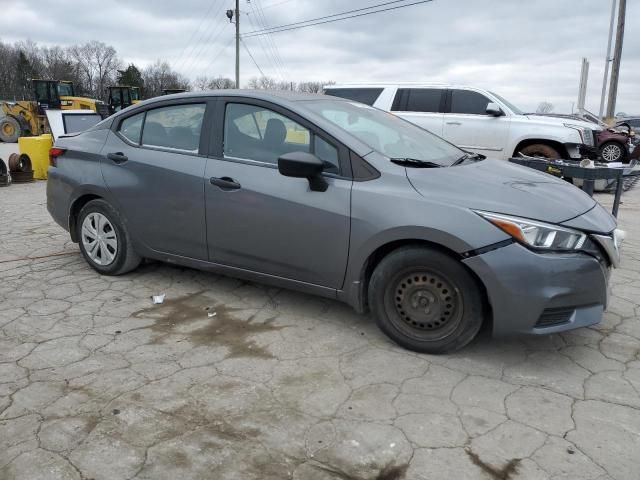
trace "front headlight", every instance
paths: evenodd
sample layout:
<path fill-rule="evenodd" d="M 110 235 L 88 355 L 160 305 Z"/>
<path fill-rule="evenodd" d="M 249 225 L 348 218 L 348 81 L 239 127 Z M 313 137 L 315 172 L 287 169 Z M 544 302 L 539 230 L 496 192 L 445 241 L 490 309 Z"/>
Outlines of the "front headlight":
<path fill-rule="evenodd" d="M 475 212 L 508 234 L 521 243 L 535 249 L 568 251 L 566 250 L 578 250 L 582 248 L 587 238 L 587 235 L 579 231 L 559 226 L 522 218 L 479 211 Z"/>
<path fill-rule="evenodd" d="M 588 128 L 579 125 L 569 124 L 565 123 L 564 126 L 578 131 L 582 140 L 582 143 L 588 146 L 594 146 L 594 135 L 592 130 Z"/>

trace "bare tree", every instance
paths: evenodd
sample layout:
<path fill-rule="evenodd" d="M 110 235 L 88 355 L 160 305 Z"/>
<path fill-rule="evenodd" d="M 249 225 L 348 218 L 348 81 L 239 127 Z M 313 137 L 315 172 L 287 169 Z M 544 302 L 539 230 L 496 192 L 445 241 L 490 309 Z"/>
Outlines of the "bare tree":
<path fill-rule="evenodd" d="M 182 89 L 189 90 L 191 87 L 189 80 L 180 74 L 174 71 L 166 61 L 157 60 L 154 64 L 150 65 L 143 70 L 143 77 L 145 88 L 145 96 L 148 98 L 161 95 L 164 89 Z"/>
<path fill-rule="evenodd" d="M 78 71 L 83 82 L 85 89 L 94 96 L 99 98 L 104 96 L 106 86 L 110 83 L 115 82 L 117 71 L 120 65 L 115 48 L 94 40 L 83 45 L 75 45 L 69 49 L 69 53 L 76 63 Z"/>
<path fill-rule="evenodd" d="M 552 113 L 554 109 L 554 105 L 553 104 L 549 102 L 543 101 L 538 106 L 536 112 L 537 113 L 541 114 Z"/>

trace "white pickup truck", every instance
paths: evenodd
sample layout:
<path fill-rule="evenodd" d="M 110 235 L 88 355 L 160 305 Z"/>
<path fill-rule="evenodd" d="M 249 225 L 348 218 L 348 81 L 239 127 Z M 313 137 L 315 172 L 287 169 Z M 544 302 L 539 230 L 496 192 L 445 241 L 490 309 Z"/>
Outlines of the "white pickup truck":
<path fill-rule="evenodd" d="M 393 113 L 430 131 L 466 150 L 483 154 L 488 158 L 507 159 L 519 154 L 549 158 L 579 159 L 588 151 L 593 151 L 600 128 L 592 123 L 561 118 L 527 115 L 502 97 L 492 92 L 474 87 L 437 84 L 347 84 L 326 86 L 323 93 L 364 103 Z"/>

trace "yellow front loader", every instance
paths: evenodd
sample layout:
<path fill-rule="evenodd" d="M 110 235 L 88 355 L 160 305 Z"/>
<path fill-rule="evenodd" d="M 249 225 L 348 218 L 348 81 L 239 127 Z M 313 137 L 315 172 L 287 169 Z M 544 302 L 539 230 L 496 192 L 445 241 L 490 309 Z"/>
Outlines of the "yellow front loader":
<path fill-rule="evenodd" d="M 19 137 L 38 135 L 50 132 L 45 113 L 46 109 L 59 110 L 90 110 L 98 113 L 104 117 L 108 116 L 108 108 L 102 101 L 75 95 L 73 83 L 67 81 L 45 80 L 33 79 L 32 83 L 35 100 L 21 100 L 14 102 L 6 102 L 0 103 L 0 109 L 5 114 L 0 120 L 0 140 L 6 142 L 16 142 Z"/>

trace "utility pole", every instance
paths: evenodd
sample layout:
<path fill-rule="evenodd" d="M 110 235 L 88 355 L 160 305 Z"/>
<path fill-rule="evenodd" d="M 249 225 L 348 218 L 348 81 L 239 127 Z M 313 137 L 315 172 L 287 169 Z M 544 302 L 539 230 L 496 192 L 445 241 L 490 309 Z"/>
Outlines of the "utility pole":
<path fill-rule="evenodd" d="M 579 115 L 584 114 L 586 98 L 586 93 L 588 80 L 589 66 L 589 61 L 583 57 L 582 62 L 580 78 L 579 90 L 577 102 L 577 111 Z"/>
<path fill-rule="evenodd" d="M 609 64 L 612 60 L 610 56 L 611 52 L 611 47 L 615 15 L 616 0 L 612 0 L 611 8 L 610 23 L 606 55 L 605 60 L 605 65 L 600 104 L 599 113 L 599 118 L 603 119 L 605 100 L 607 88 L 607 84 L 609 71 Z"/>
<path fill-rule="evenodd" d="M 235 0 L 235 16 L 236 38 L 236 61 L 235 66 L 236 88 L 239 89 L 240 87 L 240 50 L 239 52 L 240 44 L 240 19 L 239 0 Z"/>
<path fill-rule="evenodd" d="M 235 10 L 230 9 L 226 11 L 226 15 L 229 21 L 233 23 L 233 19 L 235 15 L 235 27 L 236 33 L 235 40 L 236 46 L 235 69 L 235 85 L 236 89 L 240 89 L 240 75 L 239 71 L 240 67 L 240 53 L 239 49 L 240 45 L 240 19 L 239 0 L 235 0 Z"/>
<path fill-rule="evenodd" d="M 610 82 L 608 102 L 606 115 L 607 119 L 611 119 L 615 116 L 615 112 L 620 65 L 623 43 L 626 8 L 626 0 L 620 0 L 618 11 L 618 18 L 616 36 L 616 40 L 614 52 L 611 77 Z"/>

